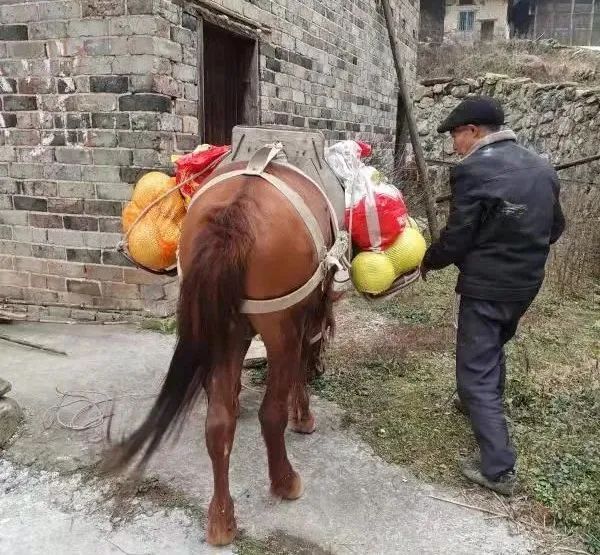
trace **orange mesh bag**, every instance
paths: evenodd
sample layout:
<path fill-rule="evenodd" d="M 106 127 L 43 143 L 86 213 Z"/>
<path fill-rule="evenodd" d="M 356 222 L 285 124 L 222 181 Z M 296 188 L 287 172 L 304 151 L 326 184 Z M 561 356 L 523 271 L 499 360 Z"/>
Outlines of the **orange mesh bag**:
<path fill-rule="evenodd" d="M 136 184 L 131 201 L 125 206 L 122 216 L 123 230 L 127 238 L 129 254 L 137 263 L 153 270 L 164 270 L 176 264 L 176 253 L 180 237 L 183 221 L 186 211 L 184 200 L 177 189 L 165 196 L 164 195 L 176 185 L 175 179 L 161 172 L 152 171 L 144 175 Z M 155 203 L 146 213 L 142 214 L 154 201 Z"/>

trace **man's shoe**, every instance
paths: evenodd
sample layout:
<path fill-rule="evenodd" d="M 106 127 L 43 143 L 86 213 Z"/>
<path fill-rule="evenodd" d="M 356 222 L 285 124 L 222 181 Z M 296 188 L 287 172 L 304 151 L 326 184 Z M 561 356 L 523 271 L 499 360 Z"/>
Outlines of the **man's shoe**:
<path fill-rule="evenodd" d="M 493 481 L 482 474 L 480 466 L 480 462 L 478 457 L 472 457 L 464 461 L 461 465 L 461 471 L 464 476 L 471 481 L 502 495 L 509 496 L 513 495 L 516 491 L 518 487 L 518 480 L 514 469 L 506 471 Z"/>
<path fill-rule="evenodd" d="M 465 404 L 463 404 L 463 403 L 458 395 L 455 395 L 453 399 L 453 403 L 456 410 L 466 416 L 469 416 L 469 411 Z"/>

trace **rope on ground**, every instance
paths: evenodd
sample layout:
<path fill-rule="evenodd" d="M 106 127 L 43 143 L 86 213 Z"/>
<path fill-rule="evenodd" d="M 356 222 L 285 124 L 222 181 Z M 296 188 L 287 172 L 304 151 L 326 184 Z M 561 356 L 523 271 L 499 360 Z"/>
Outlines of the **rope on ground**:
<path fill-rule="evenodd" d="M 43 414 L 42 423 L 45 430 L 49 429 L 56 423 L 62 428 L 75 431 L 83 431 L 93 429 L 102 425 L 105 419 L 110 418 L 113 414 L 112 410 L 114 402 L 119 399 L 147 399 L 156 397 L 158 393 L 146 394 L 130 394 L 117 397 L 110 397 L 106 393 L 91 390 L 75 391 L 61 391 L 57 386 L 56 391 L 60 398 L 59 403 L 51 407 Z M 65 414 L 66 409 L 74 410 L 79 404 L 79 408 L 73 415 Z"/>

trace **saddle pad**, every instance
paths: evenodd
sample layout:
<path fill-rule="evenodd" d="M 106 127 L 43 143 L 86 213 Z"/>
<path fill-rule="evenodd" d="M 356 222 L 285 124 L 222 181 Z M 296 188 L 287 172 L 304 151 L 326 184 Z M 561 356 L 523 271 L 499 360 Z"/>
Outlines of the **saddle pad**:
<path fill-rule="evenodd" d="M 236 126 L 232 133 L 232 153 L 224 159 L 221 165 L 237 161 L 249 161 L 256 152 L 267 144 L 281 142 L 288 162 L 303 172 L 320 186 L 332 204 L 340 229 L 344 229 L 345 208 L 344 191 L 342 185 L 325 160 L 324 156 L 325 140 L 321 132 L 290 127 L 278 126 L 265 126 L 261 127 L 247 126 Z"/>

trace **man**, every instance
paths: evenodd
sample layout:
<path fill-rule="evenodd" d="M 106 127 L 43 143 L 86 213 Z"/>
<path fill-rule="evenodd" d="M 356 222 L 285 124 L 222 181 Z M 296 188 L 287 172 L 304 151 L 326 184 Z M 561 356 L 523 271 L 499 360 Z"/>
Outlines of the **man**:
<path fill-rule="evenodd" d="M 502 404 L 505 376 L 504 344 L 514 336 L 518 323 L 541 287 L 550 246 L 559 238 L 564 229 L 564 219 L 559 201 L 559 182 L 556 172 L 542 157 L 518 145 L 513 131 L 500 129 L 504 122 L 504 113 L 499 103 L 490 97 L 469 97 L 454 109 L 438 129 L 439 133 L 451 132 L 455 151 L 464 158 L 450 172 L 450 182 L 452 197 L 448 222 L 439 239 L 428 248 L 422 266 L 424 280 L 428 271 L 455 264 L 460 270 L 456 291 L 460 296 L 456 353 L 456 374 L 459 398 L 455 404 L 469 416 L 480 450 L 480 456 L 464 461 L 461 471 L 468 479 L 505 495 L 513 494 L 517 484 L 515 471 L 516 455 L 510 440 Z"/>

